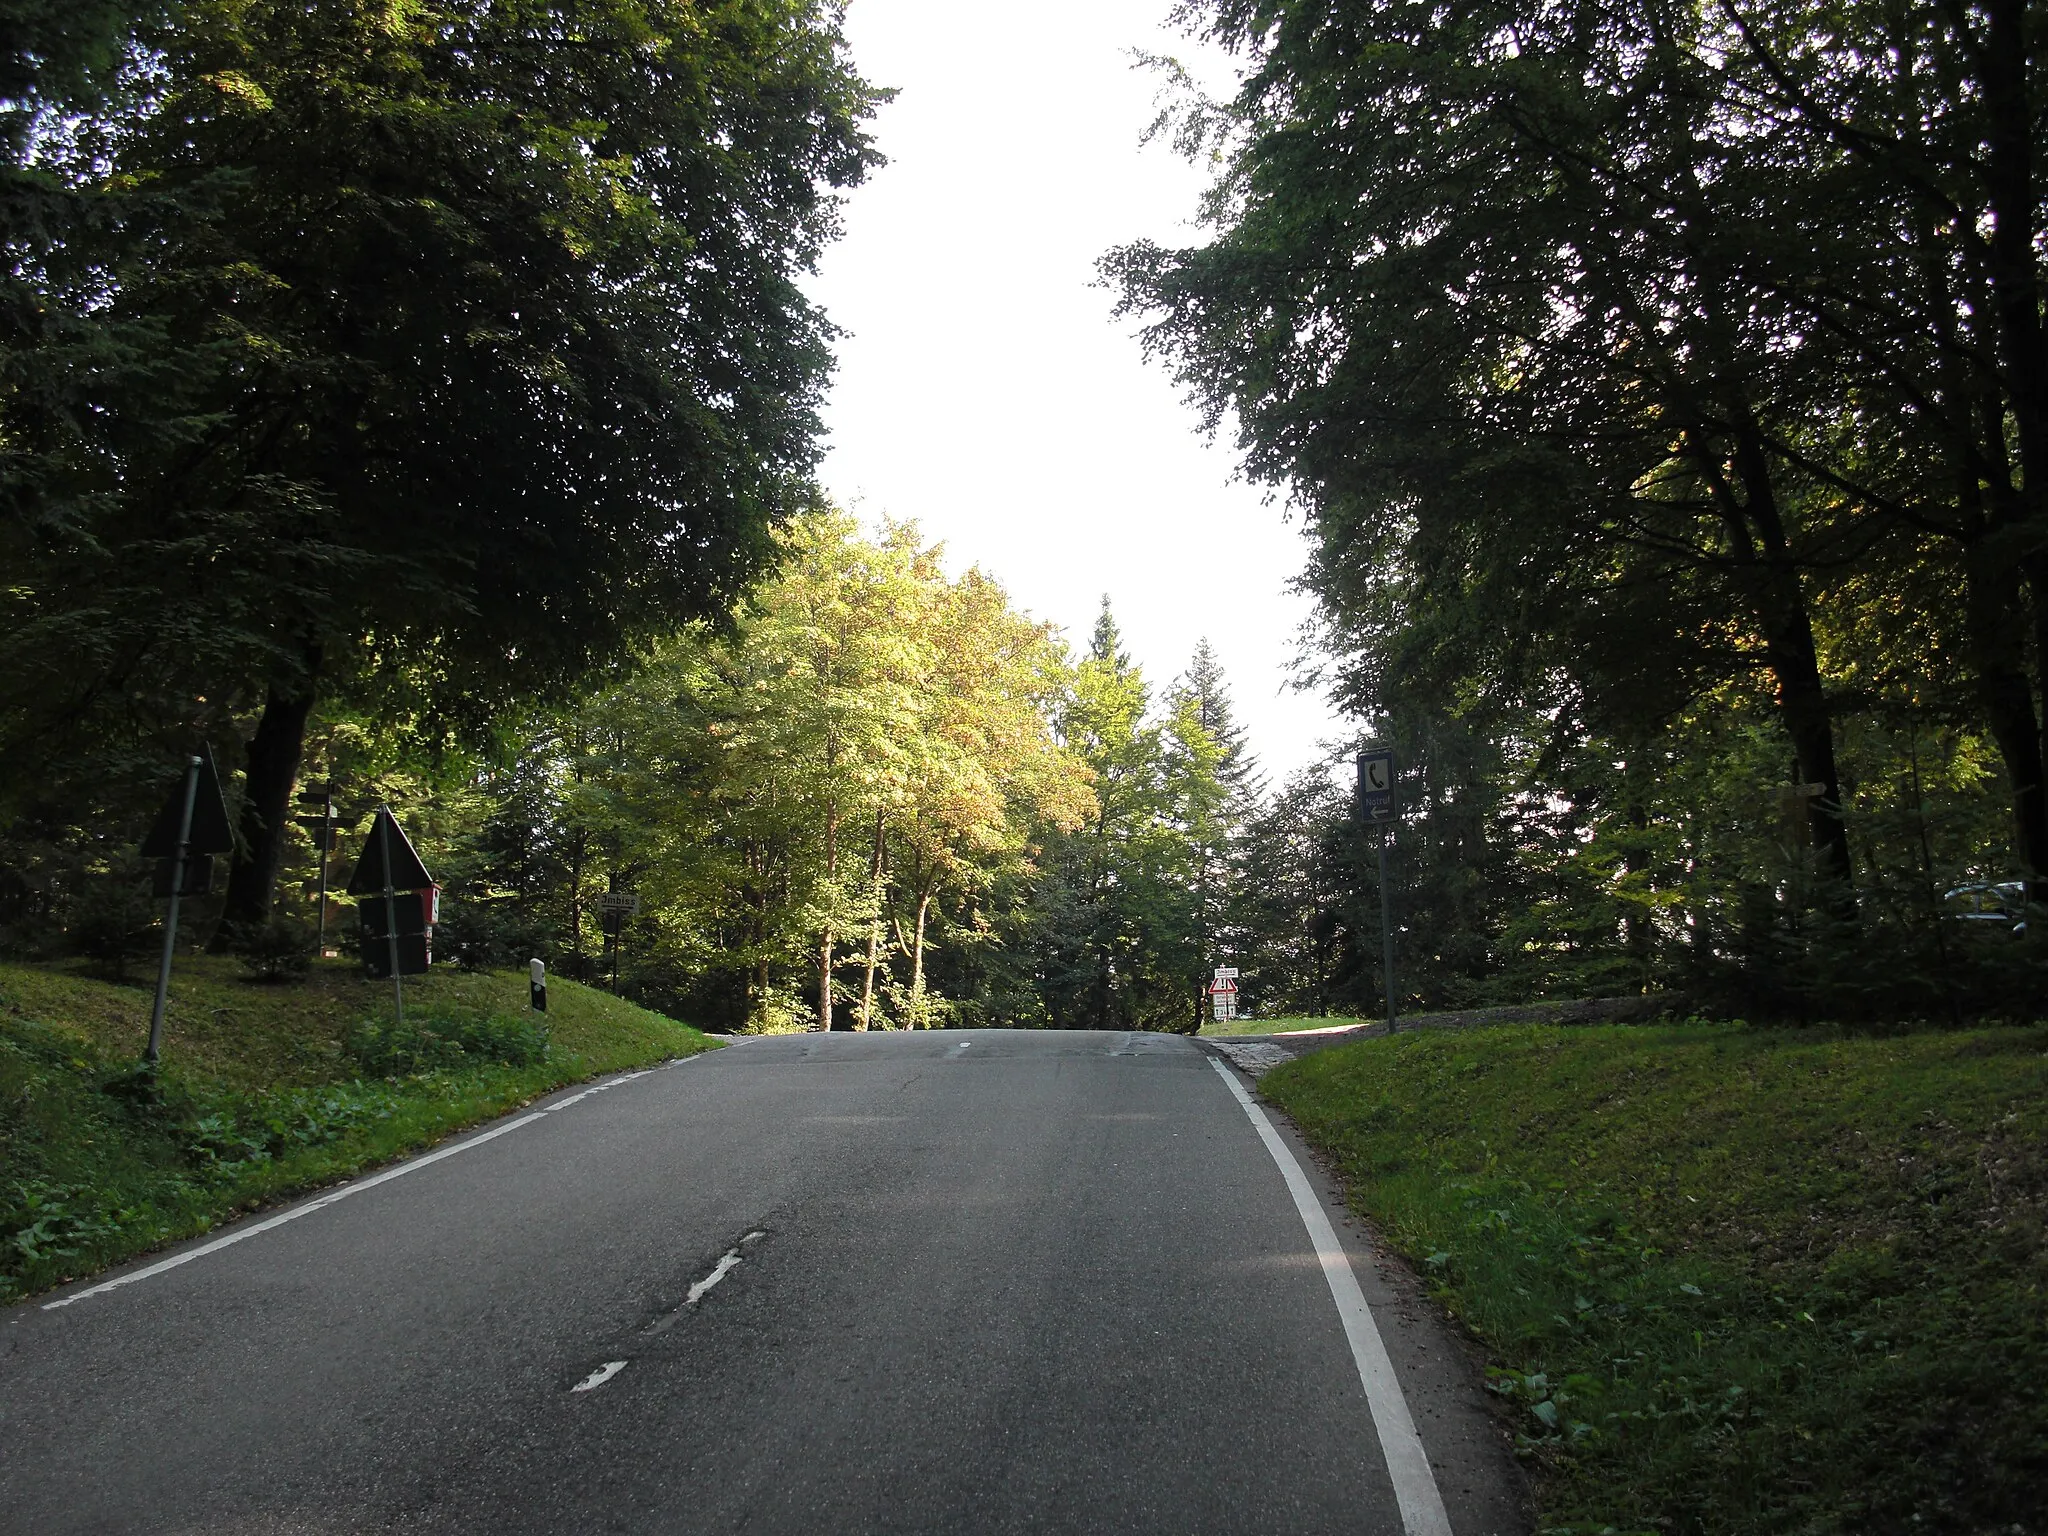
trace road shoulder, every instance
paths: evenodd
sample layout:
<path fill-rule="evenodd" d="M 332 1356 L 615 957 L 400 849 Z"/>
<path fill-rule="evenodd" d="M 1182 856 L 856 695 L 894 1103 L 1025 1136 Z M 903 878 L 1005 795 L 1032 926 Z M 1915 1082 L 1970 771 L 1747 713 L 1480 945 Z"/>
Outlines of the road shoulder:
<path fill-rule="evenodd" d="M 1534 1529 L 1534 1503 L 1528 1480 L 1513 1451 L 1513 1435 L 1484 1389 L 1484 1358 L 1480 1349 L 1428 1295 L 1422 1282 L 1346 1203 L 1341 1178 L 1307 1142 L 1284 1113 L 1261 1100 L 1265 1116 L 1302 1169 L 1344 1251 L 1379 1333 L 1421 1440 L 1453 1530 L 1459 1536 L 1525 1536 Z M 1261 1061 L 1248 1072 L 1227 1040 L 1200 1039 L 1197 1044 L 1226 1063 L 1254 1093 L 1257 1074 L 1277 1062 Z"/>

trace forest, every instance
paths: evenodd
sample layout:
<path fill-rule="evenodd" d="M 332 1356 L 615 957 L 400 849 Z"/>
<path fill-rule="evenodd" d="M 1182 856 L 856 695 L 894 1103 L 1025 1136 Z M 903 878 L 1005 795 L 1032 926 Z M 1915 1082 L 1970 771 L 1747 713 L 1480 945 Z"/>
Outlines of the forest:
<path fill-rule="evenodd" d="M 2035 1007 L 2048 818 L 2043 777 L 2048 605 L 2048 342 L 2043 319 L 2042 11 L 2019 0 L 1940 6 L 1685 5 L 1645 0 L 1310 5 L 1293 0 L 1189 0 L 1179 18 L 1243 64 L 1235 97 L 1207 100 L 1181 75 L 1156 130 L 1215 169 L 1200 246 L 1130 245 L 1102 264 L 1158 359 L 1308 527 L 1325 678 L 1354 715 L 1399 747 L 1409 808 L 1397 838 L 1407 984 L 1434 1001 L 1669 987 L 1759 1017 L 1947 1018 Z"/>
<path fill-rule="evenodd" d="M 1383 1005 L 1376 838 L 1356 815 L 1350 761 L 1368 739 L 1395 747 L 1401 815 L 1390 845 L 1400 1010 L 1656 993 L 1755 1018 L 1954 1018 L 2025 1012 L 2043 988 L 2038 907 L 2048 862 L 2048 337 L 2042 311 L 2041 18 L 2018 0 L 1951 8 L 1752 6 L 1188 0 L 1180 24 L 1240 61 L 1237 93 L 1210 100 L 1168 59 L 1159 133 L 1214 172 L 1200 244 L 1111 251 L 1101 274 L 1154 356 L 1304 526 L 1319 626 L 1302 681 L 1332 690 L 1356 731 L 1284 783 L 1263 776 L 1206 644 L 1176 677 L 1149 680 L 1126 652 L 1109 597 L 1086 640 L 1052 631 L 905 523 L 866 526 L 826 501 L 815 476 L 835 330 L 801 285 L 878 156 L 868 125 L 889 94 L 859 76 L 831 8 L 808 0 L 424 0 L 406 5 L 41 0 L 0 25 L 0 950 L 119 967 L 150 950 L 161 912 L 136 845 L 199 742 L 225 769 L 237 843 L 190 931 L 209 947 L 287 966 L 312 952 L 321 859 L 339 883 L 370 810 L 390 804 L 446 888 L 436 963 L 549 966 L 715 1030 L 1003 1025 L 1194 1031 L 1214 965 L 1236 964 L 1253 1014 L 1373 1013 Z M 342 849 L 317 848 L 298 800 L 331 787 L 346 820 Z"/>

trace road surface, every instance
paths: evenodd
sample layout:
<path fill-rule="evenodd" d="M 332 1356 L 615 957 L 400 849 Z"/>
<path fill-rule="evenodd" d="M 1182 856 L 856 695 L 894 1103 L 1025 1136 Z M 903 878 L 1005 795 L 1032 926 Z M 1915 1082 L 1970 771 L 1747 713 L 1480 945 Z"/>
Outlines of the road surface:
<path fill-rule="evenodd" d="M 1372 1255 L 1290 1133 L 1268 1131 L 1235 1073 L 1190 1040 L 1141 1034 L 976 1031 L 763 1038 L 550 1100 L 403 1165 L 7 1311 L 0 1332 L 0 1527 L 9 1532 L 650 1532 L 1359 1532 L 1502 1536 L 1527 1529 L 1516 1476 L 1460 1351 Z"/>

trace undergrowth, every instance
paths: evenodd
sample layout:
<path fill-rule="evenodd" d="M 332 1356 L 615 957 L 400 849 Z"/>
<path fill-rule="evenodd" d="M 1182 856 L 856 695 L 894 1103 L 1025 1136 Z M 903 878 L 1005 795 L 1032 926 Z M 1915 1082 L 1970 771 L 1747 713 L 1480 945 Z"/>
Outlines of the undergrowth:
<path fill-rule="evenodd" d="M 1876 1038 L 1688 1026 L 1498 1029 L 1369 1040 L 1317 1054 L 1269 1073 L 1262 1087 L 1344 1171 L 1353 1204 L 1407 1254 L 1494 1356 L 1489 1385 L 1513 1415 L 1520 1449 L 1536 1470 L 1546 1532 L 2019 1534 L 2041 1531 L 2037 1492 L 2048 1482 L 2048 1030 L 2014 1028 Z"/>

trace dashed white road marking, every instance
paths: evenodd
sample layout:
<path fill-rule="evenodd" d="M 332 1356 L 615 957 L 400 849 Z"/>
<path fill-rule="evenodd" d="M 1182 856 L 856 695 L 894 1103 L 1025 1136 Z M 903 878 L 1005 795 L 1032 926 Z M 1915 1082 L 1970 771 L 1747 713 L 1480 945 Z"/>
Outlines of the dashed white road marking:
<path fill-rule="evenodd" d="M 711 1053 L 706 1051 L 654 1068 L 623 1074 L 603 1081 L 553 1105 L 410 1160 L 372 1176 L 344 1186 L 267 1219 L 237 1228 L 214 1240 L 132 1272 L 42 1304 L 42 1310 L 54 1310 L 153 1277 L 330 1206 L 352 1196 L 474 1148 L 568 1108 L 590 1096 L 662 1070 L 683 1066 Z"/>
<path fill-rule="evenodd" d="M 763 1230 L 749 1230 L 733 1248 L 725 1253 L 707 1275 L 691 1285 L 684 1300 L 674 1308 L 657 1318 L 642 1330 L 645 1335 L 654 1336 L 665 1332 L 687 1315 L 706 1293 L 742 1262 L 743 1250 L 767 1236 Z"/>
<path fill-rule="evenodd" d="M 731 1270 L 742 1262 L 739 1252 L 735 1249 L 722 1256 L 712 1270 L 704 1277 L 691 1285 L 683 1303 L 684 1307 L 694 1306 L 704 1294 L 721 1282 Z"/>
<path fill-rule="evenodd" d="M 605 1384 L 625 1368 L 628 1363 L 625 1359 L 605 1363 L 570 1390 L 575 1393 L 581 1393 L 593 1390 Z"/>
<path fill-rule="evenodd" d="M 1322 1267 L 1353 1355 L 1394 1489 L 1406 1536 L 1452 1536 L 1450 1523 L 1429 1462 L 1372 1313 L 1366 1303 L 1346 1253 L 1299 1164 L 1262 1109 L 1220 1059 L 1211 1056 L 1210 1063 L 1244 1109 L 1283 1176 Z"/>

